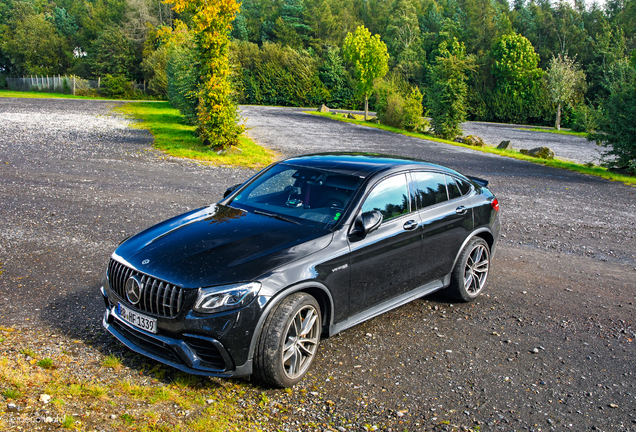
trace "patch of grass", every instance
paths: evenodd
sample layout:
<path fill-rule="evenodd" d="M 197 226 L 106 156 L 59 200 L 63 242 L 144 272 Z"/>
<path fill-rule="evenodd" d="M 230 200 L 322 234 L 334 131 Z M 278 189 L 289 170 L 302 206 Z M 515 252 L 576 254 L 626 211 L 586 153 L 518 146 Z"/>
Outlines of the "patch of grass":
<path fill-rule="evenodd" d="M 47 357 L 42 359 L 37 362 L 37 365 L 44 369 L 49 369 L 53 367 L 53 361 L 52 359 Z"/>
<path fill-rule="evenodd" d="M 603 167 L 597 166 L 592 166 L 556 159 L 548 160 L 531 157 L 512 150 L 501 150 L 494 147 L 476 147 L 439 138 L 425 134 L 410 132 L 395 128 L 379 124 L 345 118 L 341 116 L 333 115 L 328 113 L 312 112 L 306 112 L 307 114 L 316 115 L 334 120 L 342 121 L 380 129 L 395 133 L 426 140 L 448 144 L 486 153 L 490 153 L 560 169 L 565 169 L 583 174 L 602 178 L 613 181 L 620 181 L 627 185 L 636 185 L 636 176 L 631 176 L 614 173 Z"/>
<path fill-rule="evenodd" d="M 134 417 L 129 414 L 125 413 L 120 415 L 120 419 L 123 420 L 126 425 L 131 426 L 135 421 Z"/>
<path fill-rule="evenodd" d="M 106 368 L 110 368 L 115 370 L 119 370 L 122 366 L 122 364 L 121 359 L 113 355 L 107 355 L 102 362 L 102 366 Z"/>
<path fill-rule="evenodd" d="M 18 399 L 21 397 L 22 393 L 18 389 L 12 388 L 7 389 L 3 390 L 1 394 L 7 399 Z"/>
<path fill-rule="evenodd" d="M 142 121 L 136 127 L 150 131 L 154 137 L 154 147 L 171 156 L 193 159 L 214 165 L 242 167 L 256 169 L 264 167 L 272 163 L 276 156 L 274 152 L 257 145 L 250 139 L 244 136 L 240 138 L 239 147 L 243 153 L 230 155 L 219 155 L 209 147 L 205 146 L 195 132 L 195 126 L 186 124 L 182 115 L 167 102 L 131 102 L 114 110 Z"/>
<path fill-rule="evenodd" d="M 61 421 L 61 426 L 66 429 L 76 429 L 76 425 L 74 417 L 66 414 Z"/>
<path fill-rule="evenodd" d="M 120 383 L 119 388 L 122 392 L 136 399 L 145 399 L 149 397 L 153 392 L 152 388 L 131 383 L 130 381 L 124 381 Z"/>
<path fill-rule="evenodd" d="M 174 385 L 179 388 L 184 389 L 192 386 L 196 386 L 199 381 L 199 377 L 195 375 L 179 372 L 173 382 Z"/>
<path fill-rule="evenodd" d="M 106 387 L 96 384 L 89 384 L 91 385 L 87 385 L 84 389 L 85 394 L 86 394 L 95 398 L 107 398 L 108 390 Z"/>
<path fill-rule="evenodd" d="M 576 136 L 580 137 L 587 138 L 588 134 L 585 132 L 576 132 L 568 130 L 558 130 L 550 128 L 516 128 L 517 130 L 537 132 L 551 133 L 555 134 L 566 135 Z"/>
<path fill-rule="evenodd" d="M 24 349 L 20 350 L 20 353 L 24 355 L 29 356 L 33 358 L 36 358 L 37 355 L 36 354 L 32 349 Z"/>
<path fill-rule="evenodd" d="M 149 402 L 153 404 L 165 401 L 172 400 L 178 395 L 173 391 L 163 386 L 155 389 L 153 393 L 149 398 Z"/>

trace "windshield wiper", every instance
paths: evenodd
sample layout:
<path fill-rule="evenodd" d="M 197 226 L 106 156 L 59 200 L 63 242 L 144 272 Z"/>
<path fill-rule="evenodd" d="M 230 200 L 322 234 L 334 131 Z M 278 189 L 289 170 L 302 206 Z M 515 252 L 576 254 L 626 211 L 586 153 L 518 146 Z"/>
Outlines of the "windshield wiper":
<path fill-rule="evenodd" d="M 254 210 L 254 213 L 278 219 L 284 221 L 300 225 L 300 223 L 291 219 L 285 217 L 280 215 L 266 212 L 259 210 Z"/>

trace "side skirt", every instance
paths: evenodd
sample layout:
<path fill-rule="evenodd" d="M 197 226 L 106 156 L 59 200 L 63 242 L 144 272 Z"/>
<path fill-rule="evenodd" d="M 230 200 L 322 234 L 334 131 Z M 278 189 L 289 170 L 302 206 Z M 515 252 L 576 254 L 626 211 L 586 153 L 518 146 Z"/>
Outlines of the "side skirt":
<path fill-rule="evenodd" d="M 424 296 L 449 286 L 451 274 L 449 274 L 444 277 L 433 281 L 419 287 L 409 292 L 396 297 L 392 298 L 385 302 L 375 306 L 351 317 L 346 320 L 330 325 L 329 331 L 329 335 L 332 336 L 365 321 Z"/>

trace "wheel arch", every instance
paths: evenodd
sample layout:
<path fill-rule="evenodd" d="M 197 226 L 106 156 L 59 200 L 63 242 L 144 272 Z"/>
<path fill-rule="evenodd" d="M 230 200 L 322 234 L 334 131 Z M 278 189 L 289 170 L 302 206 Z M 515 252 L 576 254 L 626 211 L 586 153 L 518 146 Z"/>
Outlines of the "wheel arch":
<path fill-rule="evenodd" d="M 253 359 L 256 346 L 260 337 L 266 320 L 272 314 L 285 298 L 294 293 L 303 292 L 308 294 L 315 298 L 318 303 L 321 310 L 322 328 L 322 335 L 325 335 L 331 323 L 333 307 L 333 299 L 328 289 L 321 283 L 314 281 L 304 282 L 283 289 L 268 301 L 265 309 L 258 321 L 251 339 L 248 356 L 248 362 Z"/>
<path fill-rule="evenodd" d="M 490 230 L 486 228 L 481 228 L 471 233 L 471 235 L 466 238 L 459 249 L 457 253 L 451 269 L 451 273 L 455 268 L 461 254 L 465 247 L 470 241 L 476 237 L 483 239 L 488 245 L 489 250 L 491 251 L 494 243 L 494 237 Z"/>

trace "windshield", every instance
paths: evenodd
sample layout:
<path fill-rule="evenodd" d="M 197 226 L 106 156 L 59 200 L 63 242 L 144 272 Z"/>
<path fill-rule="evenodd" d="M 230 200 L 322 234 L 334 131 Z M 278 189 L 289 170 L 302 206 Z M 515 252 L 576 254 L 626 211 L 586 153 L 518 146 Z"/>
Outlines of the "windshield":
<path fill-rule="evenodd" d="M 283 217 L 297 223 L 307 224 L 320 228 L 328 229 L 337 223 L 362 179 L 358 177 L 339 173 L 283 164 L 278 164 L 259 177 L 231 201 L 229 205 L 249 211 Z"/>

